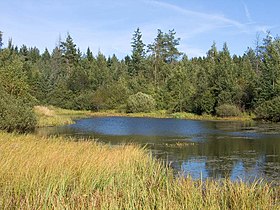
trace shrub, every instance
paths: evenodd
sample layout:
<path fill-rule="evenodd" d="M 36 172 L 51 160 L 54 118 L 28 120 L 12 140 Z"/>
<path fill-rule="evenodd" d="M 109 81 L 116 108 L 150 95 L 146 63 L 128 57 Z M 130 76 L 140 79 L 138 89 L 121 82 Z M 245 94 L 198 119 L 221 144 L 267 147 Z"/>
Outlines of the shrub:
<path fill-rule="evenodd" d="M 31 107 L 24 103 L 23 101 L 3 92 L 0 95 L 0 128 L 1 130 L 5 130 L 9 132 L 17 131 L 18 132 L 26 132 L 34 130 L 36 125 L 36 116 Z"/>
<path fill-rule="evenodd" d="M 257 119 L 261 119 L 274 122 L 280 122 L 280 97 L 277 97 L 273 99 L 268 101 L 264 102 L 257 107 L 255 111 L 256 117 Z"/>
<path fill-rule="evenodd" d="M 219 106 L 216 108 L 216 115 L 219 117 L 232 117 L 241 116 L 242 113 L 241 112 L 239 109 L 239 108 L 234 105 L 228 104 L 224 104 Z"/>
<path fill-rule="evenodd" d="M 126 111 L 130 113 L 145 112 L 150 112 L 154 110 L 156 105 L 155 101 L 151 95 L 145 94 L 141 92 L 137 92 L 139 93 L 129 96 L 127 103 Z"/>

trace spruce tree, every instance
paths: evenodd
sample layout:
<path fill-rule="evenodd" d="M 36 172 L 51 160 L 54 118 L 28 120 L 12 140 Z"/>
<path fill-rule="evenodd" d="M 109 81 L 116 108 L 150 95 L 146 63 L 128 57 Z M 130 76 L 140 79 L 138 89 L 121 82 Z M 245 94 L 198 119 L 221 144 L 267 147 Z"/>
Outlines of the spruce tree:
<path fill-rule="evenodd" d="M 89 62 L 93 61 L 93 54 L 88 46 L 86 54 L 86 59 L 87 57 L 88 61 L 91 61 Z"/>
<path fill-rule="evenodd" d="M 61 42 L 60 44 L 60 48 L 62 53 L 62 57 L 64 58 L 64 62 L 66 63 L 69 68 L 71 68 L 76 65 L 77 65 L 79 59 L 79 55 L 76 48 L 76 45 L 73 40 L 69 33 L 68 34 L 66 38 L 65 42 Z"/>
<path fill-rule="evenodd" d="M 131 76 L 138 75 L 140 71 L 144 71 L 144 63 L 146 54 L 145 53 L 145 45 L 142 40 L 142 33 L 141 33 L 139 28 L 136 28 L 138 29 L 134 32 L 131 44 L 132 49 L 131 62 L 132 66 L 130 74 Z"/>
<path fill-rule="evenodd" d="M 258 99 L 259 103 L 261 103 L 265 101 L 273 99 L 275 97 L 280 95 L 280 39 L 279 37 L 273 38 L 269 32 L 264 40 L 264 44 L 261 48 L 261 61 L 262 59 L 261 67 L 260 84 L 261 88 Z"/>
<path fill-rule="evenodd" d="M 3 41 L 2 39 L 3 33 L 4 32 L 0 31 L 0 51 L 2 48 L 3 44 L 2 40 Z"/>

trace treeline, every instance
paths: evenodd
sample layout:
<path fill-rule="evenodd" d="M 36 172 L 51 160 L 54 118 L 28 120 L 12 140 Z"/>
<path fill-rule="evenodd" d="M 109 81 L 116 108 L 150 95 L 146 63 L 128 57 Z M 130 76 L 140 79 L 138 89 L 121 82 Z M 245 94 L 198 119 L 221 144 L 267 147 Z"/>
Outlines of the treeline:
<path fill-rule="evenodd" d="M 231 55 L 226 42 L 221 50 L 217 49 L 214 42 L 205 57 L 189 58 L 178 50 L 180 39 L 176 37 L 175 31 L 171 30 L 166 33 L 159 30 L 156 37 L 152 43 L 148 44 L 143 43 L 141 32 L 138 28 L 134 33 L 131 40 L 132 53 L 120 60 L 115 55 L 107 57 L 100 52 L 95 56 L 89 48 L 83 54 L 73 41 L 69 33 L 65 40 L 60 42 L 51 52 L 47 49 L 41 54 L 37 47 L 14 46 L 11 39 L 6 48 L 3 48 L 2 33 L 0 33 L 0 77 L 1 99 L 11 97 L 8 101 L 19 100 L 26 106 L 30 107 L 35 104 L 52 105 L 69 109 L 83 109 L 97 111 L 103 109 L 115 109 L 128 112 L 143 112 L 155 110 L 167 110 L 171 112 L 189 112 L 199 114 L 208 114 L 224 116 L 236 116 L 243 112 L 255 112 L 258 118 L 276 121 L 280 121 L 280 69 L 280 37 L 273 38 L 269 32 L 256 49 L 248 48 L 243 56 Z M 7 102 L 0 101 L 1 109 Z M 0 115 L 3 119 L 3 110 Z"/>

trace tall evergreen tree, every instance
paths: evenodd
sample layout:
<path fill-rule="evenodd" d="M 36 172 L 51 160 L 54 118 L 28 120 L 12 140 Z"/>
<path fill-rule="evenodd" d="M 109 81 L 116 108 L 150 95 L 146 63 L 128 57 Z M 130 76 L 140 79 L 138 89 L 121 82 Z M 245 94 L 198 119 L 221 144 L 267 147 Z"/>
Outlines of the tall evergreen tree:
<path fill-rule="evenodd" d="M 155 86 L 158 86 L 159 81 L 163 81 L 166 82 L 167 76 L 170 72 L 169 73 L 170 68 L 168 68 L 166 64 L 169 64 L 176 60 L 182 54 L 178 51 L 177 47 L 179 44 L 179 38 L 175 38 L 175 34 L 176 34 L 174 30 L 170 30 L 169 33 L 164 33 L 160 30 L 158 28 L 158 31 L 157 36 L 152 44 L 148 45 L 148 51 L 152 53 L 151 54 L 153 61 L 154 71 L 153 69 L 154 82 Z"/>
<path fill-rule="evenodd" d="M 61 52 L 64 59 L 64 61 L 67 65 L 68 66 L 68 70 L 76 65 L 77 65 L 79 59 L 79 55 L 77 49 L 76 50 L 76 45 L 73 40 L 69 33 L 68 34 L 66 38 L 65 42 L 61 42 L 60 45 Z"/>
<path fill-rule="evenodd" d="M 0 51 L 2 49 L 3 43 L 3 38 L 2 40 L 3 33 L 4 32 L 0 31 Z"/>
<path fill-rule="evenodd" d="M 88 61 L 93 61 L 93 54 L 89 47 L 87 49 L 86 56 L 87 60 L 88 58 Z"/>
<path fill-rule="evenodd" d="M 148 51 L 152 53 L 151 54 L 153 61 L 153 67 L 154 67 L 153 71 L 154 85 L 157 86 L 158 86 L 158 79 L 159 69 L 161 65 L 162 67 L 162 60 L 163 62 L 162 55 L 163 55 L 165 50 L 164 47 L 164 36 L 163 32 L 159 29 L 158 30 L 157 36 L 155 39 L 153 43 L 148 45 Z"/>
<path fill-rule="evenodd" d="M 261 55 L 260 55 L 262 60 L 261 67 L 261 76 L 260 74 L 261 89 L 259 97 L 259 103 L 261 103 L 267 100 L 270 100 L 275 97 L 280 95 L 280 39 L 279 37 L 273 38 L 269 32 L 264 40 L 264 44 L 261 48 Z"/>
<path fill-rule="evenodd" d="M 164 59 L 166 63 L 171 63 L 177 60 L 182 53 L 180 52 L 179 51 L 177 47 L 179 45 L 180 39 L 175 37 L 176 33 L 174 29 L 173 30 L 169 30 L 169 32 L 164 35 L 165 39 L 165 45 L 166 51 L 165 49 L 166 54 Z"/>
<path fill-rule="evenodd" d="M 177 111 L 181 112 L 186 111 L 191 111 L 188 107 L 191 98 L 194 92 L 194 88 L 189 79 L 188 76 L 187 71 L 190 69 L 185 68 L 182 66 L 177 66 L 172 72 L 169 79 L 168 80 L 167 84 L 168 90 L 167 88 L 169 95 L 170 93 L 170 102 L 169 100 L 170 107 L 172 111 Z"/>
<path fill-rule="evenodd" d="M 45 62 L 50 60 L 51 56 L 47 48 L 45 48 L 45 49 L 42 55 L 41 54 L 41 59 Z"/>
<path fill-rule="evenodd" d="M 138 29 L 134 32 L 131 44 L 132 50 L 131 60 L 132 68 L 131 67 L 132 72 L 129 73 L 132 75 L 138 75 L 141 70 L 143 72 L 145 67 L 144 64 L 146 54 L 145 53 L 145 45 L 142 40 L 142 33 L 141 33 L 139 28 L 136 28 Z"/>
<path fill-rule="evenodd" d="M 233 74 L 234 66 L 228 47 L 226 43 L 225 42 L 222 51 L 220 52 L 219 53 L 217 61 L 213 74 L 212 81 L 214 82 L 213 86 L 214 94 L 216 98 L 216 105 L 218 106 L 224 104 L 230 104 L 234 102 L 232 101 L 233 93 L 234 79 Z"/>

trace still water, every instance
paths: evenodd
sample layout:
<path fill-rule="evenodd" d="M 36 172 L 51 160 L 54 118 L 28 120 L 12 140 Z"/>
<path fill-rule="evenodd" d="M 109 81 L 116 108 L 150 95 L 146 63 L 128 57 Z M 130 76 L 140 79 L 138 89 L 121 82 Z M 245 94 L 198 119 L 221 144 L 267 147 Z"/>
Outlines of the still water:
<path fill-rule="evenodd" d="M 135 143 L 146 146 L 150 150 L 154 156 L 167 162 L 177 172 L 184 175 L 189 175 L 196 179 L 201 179 L 211 178 L 218 179 L 228 177 L 233 180 L 239 180 L 250 181 L 260 178 L 280 184 L 280 124 L 259 123 L 253 122 L 247 123 L 241 122 L 201 121 L 174 119 L 139 118 L 121 117 L 97 117 L 95 118 L 81 119 L 76 121 L 76 124 L 56 127 L 39 129 L 37 132 L 43 135 L 62 135 L 86 138 L 90 137 L 102 142 L 114 145 L 130 143 Z"/>

